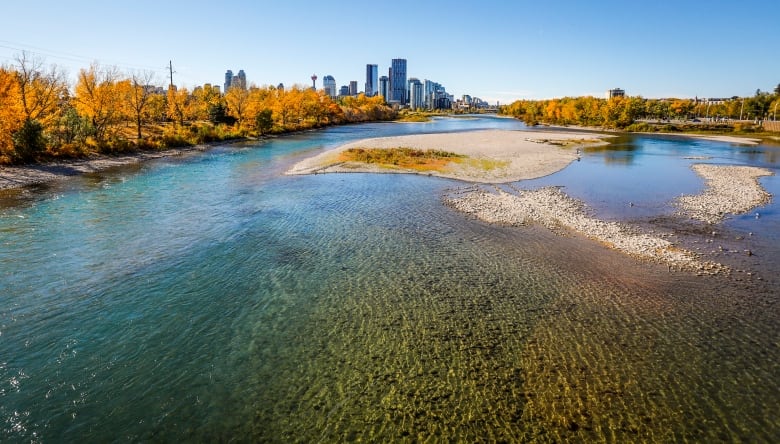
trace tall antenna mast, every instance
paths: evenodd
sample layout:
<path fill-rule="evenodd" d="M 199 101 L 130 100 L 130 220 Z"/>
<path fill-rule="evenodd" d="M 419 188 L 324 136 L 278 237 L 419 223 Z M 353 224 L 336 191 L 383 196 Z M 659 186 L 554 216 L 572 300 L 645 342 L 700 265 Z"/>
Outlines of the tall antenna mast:
<path fill-rule="evenodd" d="M 173 74 L 174 72 L 172 68 L 172 61 L 169 60 L 169 64 L 170 80 L 170 85 L 172 88 L 173 84 Z"/>

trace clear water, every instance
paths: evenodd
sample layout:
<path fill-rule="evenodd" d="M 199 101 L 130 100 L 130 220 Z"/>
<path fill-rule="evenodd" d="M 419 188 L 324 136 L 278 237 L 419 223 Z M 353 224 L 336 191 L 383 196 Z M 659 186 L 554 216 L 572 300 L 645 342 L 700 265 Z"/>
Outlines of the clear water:
<path fill-rule="evenodd" d="M 264 442 L 437 441 L 776 441 L 780 435 L 780 325 L 779 292 L 780 216 L 777 200 L 760 210 L 762 217 L 740 216 L 717 228 L 728 249 L 753 248 L 754 256 L 717 252 L 693 223 L 680 241 L 710 249 L 702 252 L 751 273 L 707 279 L 636 261 L 576 236 L 560 237 L 541 229 L 491 226 L 456 213 L 441 204 L 441 195 L 462 183 L 423 176 L 353 174 L 288 177 L 281 174 L 296 161 L 319 150 L 364 137 L 484 128 L 525 128 L 506 118 L 443 119 L 423 124 L 375 124 L 340 127 L 253 144 L 224 147 L 179 159 L 167 159 L 4 194 L 0 211 L 0 441 L 257 441 Z M 557 174 L 519 186 L 560 185 L 602 217 L 662 227 L 673 212 L 667 203 L 680 192 L 697 192 L 702 183 L 688 168 L 692 156 L 708 156 L 712 162 L 760 165 L 778 171 L 777 147 L 735 147 L 720 143 L 638 136 L 623 139 L 612 149 L 585 152 L 583 159 Z M 776 175 L 762 181 L 777 196 L 780 184 Z"/>

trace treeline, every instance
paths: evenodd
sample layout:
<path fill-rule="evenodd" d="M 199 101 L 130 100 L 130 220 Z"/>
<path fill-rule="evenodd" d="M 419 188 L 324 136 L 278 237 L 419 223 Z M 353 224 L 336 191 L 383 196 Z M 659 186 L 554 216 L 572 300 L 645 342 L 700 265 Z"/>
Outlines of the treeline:
<path fill-rule="evenodd" d="M 69 158 L 82 157 L 97 153 L 112 153 L 190 145 L 213 141 L 286 132 L 343 123 L 393 119 L 397 113 L 386 105 L 381 97 L 348 97 L 336 103 L 324 92 L 301 86 L 286 88 L 266 87 L 232 88 L 223 94 L 217 88 L 207 85 L 192 89 L 169 87 L 165 89 L 156 85 L 152 72 L 126 74 L 113 67 L 94 65 L 80 71 L 75 85 L 71 85 L 62 71 L 22 54 L 13 65 L 0 66 L 0 164 L 26 163 L 53 158 Z"/>
<path fill-rule="evenodd" d="M 545 100 L 520 100 L 500 108 L 499 113 L 516 117 L 529 125 L 535 125 L 541 123 L 557 125 L 572 125 L 619 129 L 628 129 L 639 120 L 665 121 L 698 118 L 716 122 L 726 120 L 761 120 L 774 118 L 780 98 L 780 84 L 773 94 L 757 91 L 755 97 L 743 98 L 734 97 L 724 101 L 707 103 L 706 101 L 693 99 L 645 99 L 641 97 L 615 97 L 607 100 L 593 97 L 582 97 Z"/>

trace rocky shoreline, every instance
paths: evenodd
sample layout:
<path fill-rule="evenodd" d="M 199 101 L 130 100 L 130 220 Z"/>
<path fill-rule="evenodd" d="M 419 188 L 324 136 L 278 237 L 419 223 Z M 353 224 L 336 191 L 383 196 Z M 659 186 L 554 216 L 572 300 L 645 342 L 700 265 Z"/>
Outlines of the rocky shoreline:
<path fill-rule="evenodd" d="M 211 148 L 215 144 L 204 144 L 191 147 L 167 149 L 160 151 L 145 151 L 125 155 L 113 156 L 102 155 L 86 159 L 57 161 L 36 164 L 13 166 L 0 166 L 0 190 L 10 189 L 46 183 L 69 177 L 98 172 L 112 168 L 144 162 L 151 160 L 169 157 L 177 157 L 188 153 L 205 151 Z M 236 143 L 230 141 L 226 141 L 219 144 Z"/>

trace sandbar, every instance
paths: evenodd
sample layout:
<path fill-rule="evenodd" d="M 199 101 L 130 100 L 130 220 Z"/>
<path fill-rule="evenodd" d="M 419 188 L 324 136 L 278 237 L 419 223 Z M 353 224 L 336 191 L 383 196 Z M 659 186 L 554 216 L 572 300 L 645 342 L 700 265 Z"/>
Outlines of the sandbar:
<path fill-rule="evenodd" d="M 728 271 L 728 267 L 718 263 L 701 260 L 697 254 L 679 247 L 664 237 L 671 236 L 643 233 L 635 228 L 625 224 L 600 220 L 588 215 L 584 204 L 568 196 L 556 187 L 549 187 L 536 190 L 520 190 L 513 187 L 513 193 L 500 188 L 490 191 L 475 186 L 468 189 L 455 191 L 444 197 L 445 204 L 457 210 L 474 216 L 486 222 L 515 226 L 520 226 L 534 223 L 542 225 L 555 232 L 566 230 L 574 231 L 611 248 L 640 259 L 666 264 L 671 269 L 691 271 L 701 274 L 716 274 Z"/>
<path fill-rule="evenodd" d="M 758 179 L 765 176 L 770 176 L 774 173 L 767 169 L 757 167 L 704 164 L 695 164 L 690 167 L 700 176 L 706 180 L 706 188 L 702 194 L 681 196 L 675 203 L 680 209 L 681 214 L 691 218 L 713 224 L 720 222 L 728 214 L 743 214 L 770 201 L 771 195 L 763 189 Z"/>
<path fill-rule="evenodd" d="M 401 173 L 425 174 L 477 183 L 505 183 L 541 177 L 560 171 L 578 158 L 577 149 L 586 146 L 607 145 L 607 135 L 587 134 L 560 131 L 556 132 L 497 130 L 412 135 L 366 139 L 346 144 L 299 162 L 288 171 L 288 175 L 347 172 Z M 467 156 L 467 161 L 449 164 L 444 171 L 421 171 L 355 162 L 344 162 L 339 160 L 339 153 L 351 148 L 393 148 L 404 147 L 426 150 L 440 150 Z"/>

